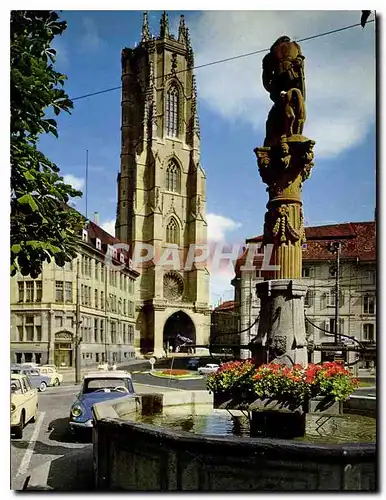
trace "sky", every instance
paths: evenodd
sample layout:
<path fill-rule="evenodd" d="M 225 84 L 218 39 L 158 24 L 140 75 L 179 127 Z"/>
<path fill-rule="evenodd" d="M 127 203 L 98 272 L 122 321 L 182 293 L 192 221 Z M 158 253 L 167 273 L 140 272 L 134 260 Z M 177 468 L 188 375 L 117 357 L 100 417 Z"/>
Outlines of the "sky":
<path fill-rule="evenodd" d="M 315 141 L 315 165 L 311 176 L 302 189 L 306 226 L 373 220 L 375 205 L 375 84 L 375 41 L 374 22 L 364 28 L 358 27 L 300 43 L 305 60 L 307 119 L 303 133 Z M 74 101 L 74 109 L 71 115 L 61 115 L 58 120 L 59 138 L 41 137 L 41 148 L 60 168 L 65 180 L 84 191 L 85 181 L 86 149 L 89 163 L 87 209 L 88 217 L 98 211 L 100 225 L 113 234 L 116 209 L 116 180 L 120 164 L 120 91 L 116 90 L 91 97 L 76 99 L 87 94 L 119 86 L 121 75 L 121 51 L 123 47 L 132 47 L 140 41 L 142 11 L 61 11 L 61 18 L 69 23 L 66 32 L 54 42 L 57 53 L 56 69 L 69 76 L 64 89 Z M 261 66 L 265 52 L 196 69 L 201 135 L 201 162 L 207 177 L 207 218 L 209 240 L 243 245 L 245 239 L 261 234 L 268 195 L 258 172 L 254 148 L 263 145 L 266 119 L 272 103 L 261 82 Z M 279 36 L 286 35 L 297 40 L 358 23 L 361 11 L 169 11 L 169 22 L 172 33 L 177 34 L 179 15 L 183 14 L 190 31 L 196 66 L 268 48 Z M 232 269 L 211 274 L 210 298 L 213 304 L 233 298 Z M 160 11 L 149 11 L 150 29 L 155 36 L 159 31 Z M 86 214 L 85 198 L 76 201 L 76 208 Z"/>

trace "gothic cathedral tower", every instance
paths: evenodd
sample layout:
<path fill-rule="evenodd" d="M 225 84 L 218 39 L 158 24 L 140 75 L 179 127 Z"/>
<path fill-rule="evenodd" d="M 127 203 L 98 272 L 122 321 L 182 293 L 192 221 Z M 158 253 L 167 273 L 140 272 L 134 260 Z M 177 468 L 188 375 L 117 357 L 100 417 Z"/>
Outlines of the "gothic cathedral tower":
<path fill-rule="evenodd" d="M 194 71 L 194 59 L 188 29 L 181 15 L 177 40 L 169 31 L 167 15 L 164 11 L 160 23 L 160 34 L 157 39 L 150 35 L 147 13 L 144 13 L 141 43 L 133 49 L 122 49 L 122 129 L 121 169 L 118 175 L 118 198 L 116 228 L 116 238 L 129 244 L 131 249 L 139 244 L 154 247 L 154 259 L 142 266 L 138 280 L 136 321 L 138 345 L 142 353 L 152 352 L 159 357 L 166 350 L 174 350 L 181 341 L 177 335 L 190 339 L 197 345 L 209 344 L 210 312 L 208 307 L 209 275 L 205 262 L 186 267 L 188 251 L 195 244 L 207 244 L 207 226 L 205 218 L 206 192 L 206 177 L 200 163 L 200 137 L 197 110 L 197 95 Z M 160 261 L 164 255 L 171 255 L 173 265 Z"/>

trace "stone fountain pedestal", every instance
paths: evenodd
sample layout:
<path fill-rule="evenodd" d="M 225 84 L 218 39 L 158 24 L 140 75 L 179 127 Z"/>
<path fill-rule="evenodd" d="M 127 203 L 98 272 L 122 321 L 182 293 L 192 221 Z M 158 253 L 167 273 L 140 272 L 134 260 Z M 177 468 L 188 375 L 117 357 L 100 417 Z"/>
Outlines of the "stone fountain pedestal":
<path fill-rule="evenodd" d="M 279 362 L 290 366 L 294 363 L 305 366 L 308 362 L 304 309 L 304 299 L 308 287 L 303 284 L 301 280 L 289 279 L 279 279 L 277 280 L 267 280 L 256 285 L 256 292 L 261 301 L 260 316 L 258 334 L 251 347 L 257 366 L 269 362 Z"/>

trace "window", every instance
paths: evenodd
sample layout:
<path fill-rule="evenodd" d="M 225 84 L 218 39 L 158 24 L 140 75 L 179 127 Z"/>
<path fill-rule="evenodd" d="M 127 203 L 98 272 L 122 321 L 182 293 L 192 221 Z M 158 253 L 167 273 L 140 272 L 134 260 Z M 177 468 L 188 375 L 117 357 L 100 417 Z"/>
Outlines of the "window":
<path fill-rule="evenodd" d="M 306 307 L 310 307 L 314 305 L 315 293 L 314 291 L 310 290 L 308 290 L 305 296 L 304 302 L 304 306 Z"/>
<path fill-rule="evenodd" d="M 130 278 L 129 279 L 129 293 L 132 294 L 134 293 L 134 279 Z"/>
<path fill-rule="evenodd" d="M 95 289 L 94 294 L 94 300 L 95 308 L 97 309 L 99 307 L 99 303 L 98 299 L 99 299 L 98 295 L 98 291 L 99 290 Z"/>
<path fill-rule="evenodd" d="M 327 307 L 335 307 L 336 301 L 336 291 L 334 290 L 330 290 L 327 294 L 326 299 L 327 297 Z"/>
<path fill-rule="evenodd" d="M 104 293 L 102 290 L 100 293 L 100 309 L 103 310 L 104 310 Z"/>
<path fill-rule="evenodd" d="M 375 297 L 374 295 L 366 294 L 363 298 L 363 313 L 366 314 L 375 314 Z"/>
<path fill-rule="evenodd" d="M 100 279 L 103 284 L 105 277 L 104 279 L 105 273 L 105 268 L 104 264 L 101 264 L 101 272 Z"/>
<path fill-rule="evenodd" d="M 95 279 L 98 280 L 99 280 L 100 270 L 100 264 L 99 262 L 95 262 Z"/>
<path fill-rule="evenodd" d="M 17 326 L 18 334 L 18 338 L 20 342 L 23 342 L 24 338 L 24 327 L 22 326 Z"/>
<path fill-rule="evenodd" d="M 100 322 L 100 341 L 103 342 L 104 342 L 104 319 L 101 319 Z"/>
<path fill-rule="evenodd" d="M 134 326 L 132 325 L 128 325 L 128 342 L 129 344 L 133 344 L 134 340 Z"/>
<path fill-rule="evenodd" d="M 36 294 L 35 298 L 36 302 L 41 302 L 42 300 L 42 281 L 35 281 Z"/>
<path fill-rule="evenodd" d="M 166 170 L 166 188 L 168 191 L 175 192 L 180 192 L 180 170 L 177 164 L 173 161 L 171 161 L 168 166 Z"/>
<path fill-rule="evenodd" d="M 68 302 L 72 302 L 72 282 L 65 282 L 65 300 L 68 304 Z"/>
<path fill-rule="evenodd" d="M 28 302 L 33 302 L 34 300 L 34 282 L 32 281 L 28 281 L 25 283 L 26 287 L 25 301 Z"/>
<path fill-rule="evenodd" d="M 61 316 L 55 316 L 55 326 L 56 328 L 60 328 L 63 327 L 63 317 Z"/>
<path fill-rule="evenodd" d="M 34 317 L 32 316 L 27 316 L 25 320 L 26 340 L 27 341 L 33 341 L 34 339 Z"/>
<path fill-rule="evenodd" d="M 117 323 L 114 321 L 112 321 L 111 324 L 111 342 L 114 344 L 118 343 L 117 342 L 116 333 L 117 333 L 116 329 Z"/>
<path fill-rule="evenodd" d="M 63 302 L 64 297 L 63 296 L 63 281 L 56 281 L 56 302 Z"/>
<path fill-rule="evenodd" d="M 98 334 L 99 321 L 98 318 L 94 318 L 94 342 L 97 342 Z"/>
<path fill-rule="evenodd" d="M 178 90 L 175 85 L 171 85 L 167 91 L 166 102 L 166 135 L 173 137 L 177 137 L 178 133 Z"/>
<path fill-rule="evenodd" d="M 375 338 L 374 333 L 374 324 L 369 323 L 363 325 L 363 340 L 371 342 L 374 342 Z"/>
<path fill-rule="evenodd" d="M 36 332 L 36 341 L 39 342 L 42 340 L 42 333 L 41 326 L 39 325 L 37 326 L 35 326 Z"/>
<path fill-rule="evenodd" d="M 134 315 L 134 302 L 132 301 L 128 301 L 128 316 L 133 317 Z"/>
<path fill-rule="evenodd" d="M 302 277 L 305 278 L 313 278 L 314 276 L 314 268 L 310 266 L 306 267 L 308 266 L 302 268 Z"/>
<path fill-rule="evenodd" d="M 174 218 L 171 218 L 168 223 L 166 229 L 166 241 L 167 243 L 178 244 L 178 239 L 179 241 L 178 234 L 178 227 L 177 223 Z"/>
<path fill-rule="evenodd" d="M 19 297 L 18 302 L 24 302 L 24 282 L 18 282 L 18 291 Z"/>
<path fill-rule="evenodd" d="M 375 271 L 373 270 L 365 270 L 364 275 L 365 281 L 369 284 L 375 284 Z"/>
<path fill-rule="evenodd" d="M 72 328 L 73 326 L 73 316 L 67 316 L 66 319 L 66 325 L 68 328 Z"/>
<path fill-rule="evenodd" d="M 123 299 L 123 314 L 126 315 L 127 315 L 127 303 L 126 299 Z"/>

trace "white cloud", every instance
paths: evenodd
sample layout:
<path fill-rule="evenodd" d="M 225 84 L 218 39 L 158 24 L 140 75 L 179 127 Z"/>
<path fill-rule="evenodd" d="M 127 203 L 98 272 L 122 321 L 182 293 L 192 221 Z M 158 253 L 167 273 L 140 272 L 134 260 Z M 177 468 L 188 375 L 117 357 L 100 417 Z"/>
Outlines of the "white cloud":
<path fill-rule="evenodd" d="M 113 236 L 115 236 L 115 219 L 111 219 L 111 220 L 106 221 L 101 224 L 102 229 L 103 229 L 108 233 Z"/>
<path fill-rule="evenodd" d="M 223 216 L 211 213 L 207 213 L 207 218 L 208 230 L 207 230 L 209 242 L 216 242 L 225 241 L 226 233 L 234 230 L 242 226 L 242 224 L 231 219 Z"/>
<path fill-rule="evenodd" d="M 78 190 L 82 190 L 83 187 L 85 182 L 84 178 L 80 178 L 75 176 L 71 174 L 67 174 L 63 176 L 63 178 L 64 182 L 71 185 L 74 189 Z"/>
<path fill-rule="evenodd" d="M 91 50 L 96 50 L 100 48 L 104 43 L 103 39 L 101 38 L 99 34 L 97 25 L 93 19 L 89 17 L 83 18 L 83 23 L 85 31 L 81 38 L 81 43 L 84 49 Z"/>
<path fill-rule="evenodd" d="M 231 285 L 231 281 L 234 277 L 234 272 L 229 270 L 228 271 L 224 271 L 220 274 L 211 274 L 210 279 L 210 303 L 213 305 L 218 305 L 219 301 L 234 300 L 234 287 Z"/>
<path fill-rule="evenodd" d="M 56 37 L 53 42 L 52 45 L 52 49 L 53 47 L 56 51 L 56 57 L 55 66 L 57 70 L 59 66 L 62 70 L 63 69 L 67 68 L 69 65 L 69 55 L 68 50 L 66 46 L 63 41 Z"/>
<path fill-rule="evenodd" d="M 363 31 L 361 27 L 300 43 L 305 56 L 307 121 L 305 125 L 304 134 L 316 141 L 315 151 L 318 158 L 337 155 L 364 140 L 366 133 L 375 119 L 375 47 L 374 24 L 370 23 Z M 360 13 L 354 11 L 203 11 L 190 27 L 196 56 L 195 61 L 197 65 L 270 47 L 277 38 L 285 34 L 292 38 L 299 39 L 360 22 Z M 260 143 L 264 139 L 266 118 L 272 103 L 261 82 L 261 63 L 265 53 L 259 54 L 197 70 L 197 78 L 199 95 L 206 105 L 227 120 L 235 122 L 239 121 L 249 124 L 261 134 Z"/>
<path fill-rule="evenodd" d="M 211 265 L 209 261 L 210 275 L 210 302 L 214 305 L 218 303 L 220 299 L 225 300 L 233 300 L 233 288 L 230 282 L 234 276 L 233 264 L 228 261 L 222 261 L 221 267 Z M 209 213 L 207 215 L 208 231 L 208 243 L 225 243 L 227 238 L 227 234 L 242 226 L 242 224 L 233 220 L 233 219 L 217 214 Z"/>

